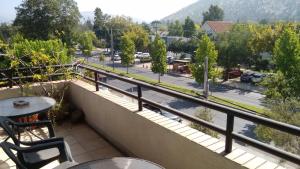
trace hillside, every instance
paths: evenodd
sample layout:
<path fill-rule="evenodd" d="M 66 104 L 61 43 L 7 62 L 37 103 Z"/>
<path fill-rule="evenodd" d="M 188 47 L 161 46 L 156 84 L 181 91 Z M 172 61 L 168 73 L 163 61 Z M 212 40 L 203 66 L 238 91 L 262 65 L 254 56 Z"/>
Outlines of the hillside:
<path fill-rule="evenodd" d="M 183 21 L 189 15 L 194 21 L 198 22 L 202 22 L 202 13 L 208 10 L 208 9 L 211 4 L 220 6 L 224 10 L 225 16 L 224 20 L 237 21 L 259 21 L 263 19 L 266 19 L 270 21 L 300 21 L 300 0 L 200 0 L 190 5 L 173 14 L 170 15 L 162 19 L 162 21 L 170 21 L 177 20 Z"/>

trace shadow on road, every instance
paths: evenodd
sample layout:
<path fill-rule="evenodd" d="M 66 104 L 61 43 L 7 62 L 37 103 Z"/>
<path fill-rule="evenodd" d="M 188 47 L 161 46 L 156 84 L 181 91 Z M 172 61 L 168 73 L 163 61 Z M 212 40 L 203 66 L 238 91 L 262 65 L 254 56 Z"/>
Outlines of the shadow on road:
<path fill-rule="evenodd" d="M 201 89 L 202 90 L 203 89 L 203 85 L 201 84 L 196 83 L 198 82 L 187 82 L 188 85 L 194 88 Z"/>
<path fill-rule="evenodd" d="M 199 104 L 194 103 L 179 99 L 175 99 L 177 100 L 173 100 L 170 102 L 168 102 L 168 105 L 173 108 L 176 109 L 180 110 L 182 109 L 195 108 L 199 107 Z"/>
<path fill-rule="evenodd" d="M 256 125 L 254 124 L 245 124 L 244 128 L 240 131 L 239 130 L 239 134 L 241 134 L 245 136 L 249 137 L 253 139 L 257 139 L 257 137 L 255 131 Z"/>

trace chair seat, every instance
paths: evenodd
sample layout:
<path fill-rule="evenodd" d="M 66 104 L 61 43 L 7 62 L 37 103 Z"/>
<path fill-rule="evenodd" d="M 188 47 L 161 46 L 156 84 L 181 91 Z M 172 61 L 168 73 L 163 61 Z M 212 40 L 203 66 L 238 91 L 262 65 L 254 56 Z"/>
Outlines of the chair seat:
<path fill-rule="evenodd" d="M 48 149 L 42 150 L 35 152 L 27 153 L 23 153 L 23 158 L 26 163 L 30 163 L 32 164 L 37 163 L 41 161 L 50 159 L 56 157 L 58 157 L 60 154 L 59 150 L 57 149 L 59 148 L 52 148 Z"/>

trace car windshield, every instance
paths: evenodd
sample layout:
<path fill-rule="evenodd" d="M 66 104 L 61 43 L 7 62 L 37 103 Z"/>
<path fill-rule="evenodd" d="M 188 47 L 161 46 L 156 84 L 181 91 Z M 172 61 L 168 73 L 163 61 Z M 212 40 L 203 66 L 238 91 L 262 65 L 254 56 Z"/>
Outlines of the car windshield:
<path fill-rule="evenodd" d="M 263 75 L 259 74 L 256 73 L 252 75 L 257 78 L 263 77 L 261 76 Z"/>

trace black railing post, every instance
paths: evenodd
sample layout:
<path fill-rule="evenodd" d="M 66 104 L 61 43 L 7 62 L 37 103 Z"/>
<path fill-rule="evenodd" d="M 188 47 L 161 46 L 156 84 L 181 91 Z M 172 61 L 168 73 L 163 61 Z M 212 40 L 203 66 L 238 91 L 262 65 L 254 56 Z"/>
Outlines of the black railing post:
<path fill-rule="evenodd" d="M 232 144 L 233 140 L 232 135 L 234 124 L 234 116 L 230 114 L 227 114 L 227 119 L 226 130 L 226 134 L 225 149 L 225 153 L 227 154 L 231 153 L 232 149 Z"/>
<path fill-rule="evenodd" d="M 139 111 L 142 111 L 143 110 L 141 96 L 142 98 L 142 90 L 140 85 L 137 86 L 138 98 L 138 105 Z"/>
<path fill-rule="evenodd" d="M 95 70 L 94 75 L 95 79 L 95 83 L 96 91 L 99 91 L 98 78 L 98 74 Z"/>
<path fill-rule="evenodd" d="M 9 84 L 9 88 L 12 88 L 13 86 L 13 73 L 11 67 L 9 70 L 8 68 L 8 72 Z"/>

